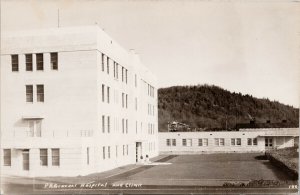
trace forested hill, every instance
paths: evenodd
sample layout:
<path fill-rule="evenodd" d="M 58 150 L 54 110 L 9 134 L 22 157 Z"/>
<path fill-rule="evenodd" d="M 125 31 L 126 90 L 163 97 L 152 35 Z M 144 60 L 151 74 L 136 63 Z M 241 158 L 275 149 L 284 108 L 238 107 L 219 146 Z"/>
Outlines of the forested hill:
<path fill-rule="evenodd" d="M 204 85 L 199 85 L 197 86 L 177 86 L 166 88 L 162 88 L 158 90 L 158 99 L 159 131 L 166 131 L 168 122 L 176 121 L 188 124 L 193 127 L 209 129 L 214 128 L 235 128 L 236 123 L 249 123 L 251 117 L 256 119 L 256 123 L 265 123 L 268 119 L 272 123 L 277 123 L 286 120 L 287 124 L 292 127 L 298 127 L 299 123 L 299 109 L 291 106 L 285 105 L 275 101 L 271 101 L 267 99 L 260 99 L 253 97 L 250 95 L 243 95 L 240 93 L 233 93 L 216 86 Z"/>

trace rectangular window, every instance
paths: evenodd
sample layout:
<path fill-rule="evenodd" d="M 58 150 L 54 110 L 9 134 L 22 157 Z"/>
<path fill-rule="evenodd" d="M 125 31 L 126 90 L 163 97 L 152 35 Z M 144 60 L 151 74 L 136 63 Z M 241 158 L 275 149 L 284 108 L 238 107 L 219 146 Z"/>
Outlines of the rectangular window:
<path fill-rule="evenodd" d="M 101 59 L 101 64 L 102 70 L 104 73 L 104 58 L 105 56 L 102 52 Z"/>
<path fill-rule="evenodd" d="M 33 102 L 33 85 L 26 85 L 26 102 Z"/>
<path fill-rule="evenodd" d="M 105 152 L 105 147 L 104 145 L 102 149 L 103 159 L 107 158 L 106 157 Z"/>
<path fill-rule="evenodd" d="M 44 85 L 37 85 L 37 102 L 44 102 Z"/>
<path fill-rule="evenodd" d="M 115 147 L 116 157 L 118 157 L 118 146 L 116 145 Z"/>
<path fill-rule="evenodd" d="M 125 103 L 127 109 L 128 107 L 128 95 L 126 94 L 125 98 L 125 102 L 126 104 Z"/>
<path fill-rule="evenodd" d="M 166 139 L 166 145 L 168 146 L 172 145 L 170 143 L 170 139 Z"/>
<path fill-rule="evenodd" d="M 128 134 L 128 119 L 126 119 L 126 134 Z"/>
<path fill-rule="evenodd" d="M 241 146 L 241 138 L 237 138 L 236 140 L 236 144 L 237 146 Z"/>
<path fill-rule="evenodd" d="M 213 139 L 215 140 L 215 146 L 219 146 L 219 138 L 218 138 Z"/>
<path fill-rule="evenodd" d="M 109 57 L 107 57 L 107 74 L 109 74 L 109 69 L 110 69 L 109 65 L 109 61 L 110 61 Z"/>
<path fill-rule="evenodd" d="M 43 166 L 48 166 L 48 153 L 47 149 L 40 149 L 40 165 Z"/>
<path fill-rule="evenodd" d="M 247 145 L 251 146 L 252 144 L 252 140 L 253 139 L 249 138 L 247 140 Z"/>
<path fill-rule="evenodd" d="M 135 110 L 137 110 L 137 98 L 135 98 Z"/>
<path fill-rule="evenodd" d="M 107 87 L 107 103 L 111 102 L 110 101 L 110 87 Z"/>
<path fill-rule="evenodd" d="M 231 145 L 233 146 L 237 145 L 235 143 L 235 139 L 233 138 L 231 138 Z"/>
<path fill-rule="evenodd" d="M 123 145 L 123 156 L 125 156 L 125 145 Z"/>
<path fill-rule="evenodd" d="M 126 151 L 127 157 L 129 153 L 129 149 L 127 144 L 126 147 Z"/>
<path fill-rule="evenodd" d="M 52 149 L 52 166 L 60 166 L 60 153 L 59 149 Z"/>
<path fill-rule="evenodd" d="M 183 146 L 187 146 L 187 142 L 186 139 L 182 139 L 182 144 Z"/>
<path fill-rule="evenodd" d="M 51 62 L 51 66 L 52 70 L 58 70 L 58 54 L 56 53 L 50 53 Z"/>
<path fill-rule="evenodd" d="M 208 146 L 208 139 L 206 138 L 204 139 L 203 140 L 203 146 Z"/>
<path fill-rule="evenodd" d="M 37 54 L 36 55 L 36 70 L 44 70 L 43 58 L 43 54 L 41 53 Z"/>
<path fill-rule="evenodd" d="M 110 159 L 110 155 L 111 149 L 110 151 L 110 146 L 108 146 L 108 159 Z"/>
<path fill-rule="evenodd" d="M 202 139 L 198 139 L 198 146 L 203 146 L 203 144 Z"/>
<path fill-rule="evenodd" d="M 89 165 L 89 161 L 90 155 L 89 147 L 87 147 L 87 165 Z"/>
<path fill-rule="evenodd" d="M 5 149 L 3 150 L 4 152 L 4 166 L 11 166 L 11 149 Z"/>
<path fill-rule="evenodd" d="M 124 67 L 122 67 L 121 77 L 122 75 L 121 79 L 122 77 L 122 83 L 124 80 Z"/>
<path fill-rule="evenodd" d="M 110 116 L 107 116 L 107 132 L 110 133 Z"/>
<path fill-rule="evenodd" d="M 124 108 L 124 93 L 122 93 L 122 108 Z"/>
<path fill-rule="evenodd" d="M 116 63 L 116 79 L 118 79 L 118 70 L 119 64 Z"/>
<path fill-rule="evenodd" d="M 257 145 L 257 138 L 254 138 L 253 141 L 253 145 Z"/>
<path fill-rule="evenodd" d="M 105 100 L 105 86 L 106 85 L 102 84 L 102 102 L 106 101 Z"/>
<path fill-rule="evenodd" d="M 20 71 L 19 70 L 19 66 L 18 55 L 11 55 L 12 70 L 14 72 Z"/>
<path fill-rule="evenodd" d="M 125 128 L 124 125 L 125 127 L 124 120 L 124 119 L 122 119 L 122 131 L 123 135 L 125 132 Z"/>
<path fill-rule="evenodd" d="M 113 75 L 115 79 L 116 76 L 116 62 L 113 62 Z"/>
<path fill-rule="evenodd" d="M 187 139 L 187 146 L 190 147 L 192 146 L 192 139 Z"/>
<path fill-rule="evenodd" d="M 220 146 L 224 146 L 225 145 L 225 141 L 224 138 L 220 138 Z"/>
<path fill-rule="evenodd" d="M 102 132 L 105 133 L 105 117 L 106 116 L 102 115 Z"/>
<path fill-rule="evenodd" d="M 128 70 L 126 68 L 125 73 L 125 82 L 127 85 L 127 80 L 128 76 L 127 78 Z"/>
<path fill-rule="evenodd" d="M 33 63 L 32 54 L 25 54 L 26 67 L 26 71 L 33 71 Z"/>
<path fill-rule="evenodd" d="M 172 139 L 172 146 L 176 146 L 176 139 Z"/>

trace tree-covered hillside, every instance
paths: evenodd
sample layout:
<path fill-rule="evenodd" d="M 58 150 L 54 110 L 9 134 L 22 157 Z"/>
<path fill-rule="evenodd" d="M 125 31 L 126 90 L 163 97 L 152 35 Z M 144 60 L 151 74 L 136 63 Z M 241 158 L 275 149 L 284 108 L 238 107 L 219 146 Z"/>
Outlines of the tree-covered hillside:
<path fill-rule="evenodd" d="M 294 127 L 299 125 L 299 109 L 294 107 L 282 104 L 276 101 L 271 101 L 267 99 L 260 99 L 253 97 L 250 95 L 243 95 L 240 93 L 233 93 L 216 86 L 202 85 L 196 86 L 178 86 L 166 88 L 162 88 L 158 90 L 158 99 L 159 131 L 167 131 L 167 123 L 173 121 L 183 122 L 193 127 L 210 129 L 211 128 L 235 128 L 236 123 L 248 123 L 253 116 L 259 124 L 261 122 L 263 123 L 268 120 L 272 123 L 277 123 L 286 120 L 289 125 Z"/>

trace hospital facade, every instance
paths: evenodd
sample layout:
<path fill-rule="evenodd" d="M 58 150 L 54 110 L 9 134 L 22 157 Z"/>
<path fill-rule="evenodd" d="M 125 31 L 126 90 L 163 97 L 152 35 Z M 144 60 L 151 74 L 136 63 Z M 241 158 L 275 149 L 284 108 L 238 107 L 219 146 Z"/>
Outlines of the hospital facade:
<path fill-rule="evenodd" d="M 264 152 L 268 150 L 285 148 L 288 147 L 292 147 L 298 144 L 299 140 L 299 128 L 261 128 L 257 129 L 244 129 L 237 131 L 215 131 L 193 132 L 159 132 L 159 148 L 161 154 L 190 154 L 213 153 L 233 153 Z"/>
<path fill-rule="evenodd" d="M 141 62 L 137 54 L 133 51 L 127 51 L 97 26 L 89 26 L 85 27 L 73 27 L 33 30 L 3 33 L 1 37 L 1 157 L 1 174 L 32 176 L 42 176 L 61 175 L 65 176 L 82 175 L 109 170 L 121 166 L 138 162 L 147 155 L 150 158 L 158 155 L 157 95 L 156 78 Z"/>

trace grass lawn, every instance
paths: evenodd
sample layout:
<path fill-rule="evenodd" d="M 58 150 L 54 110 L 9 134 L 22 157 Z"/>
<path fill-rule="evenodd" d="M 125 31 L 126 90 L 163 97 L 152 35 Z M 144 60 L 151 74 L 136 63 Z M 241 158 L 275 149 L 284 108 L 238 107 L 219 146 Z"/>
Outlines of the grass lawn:
<path fill-rule="evenodd" d="M 289 180 L 289 177 L 283 172 L 272 166 L 269 161 L 263 160 L 257 160 L 255 157 L 262 154 L 244 154 L 235 153 L 231 154 L 213 154 L 191 155 L 181 155 L 169 160 L 172 164 L 168 165 L 160 166 L 155 166 L 142 172 L 136 174 L 129 177 L 129 179 L 134 179 L 136 180 L 145 178 L 148 179 L 172 179 L 187 180 L 191 179 L 208 180 L 248 180 L 253 179 L 276 180 Z"/>

